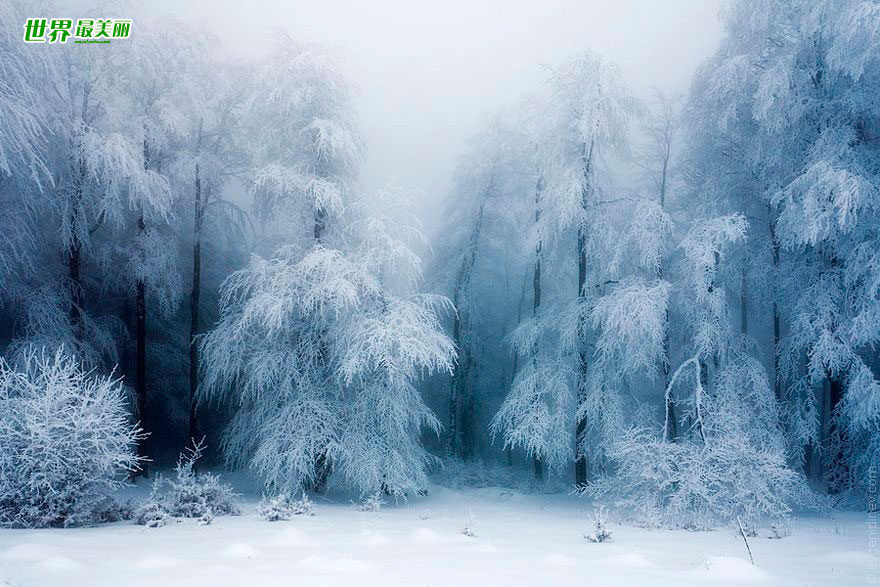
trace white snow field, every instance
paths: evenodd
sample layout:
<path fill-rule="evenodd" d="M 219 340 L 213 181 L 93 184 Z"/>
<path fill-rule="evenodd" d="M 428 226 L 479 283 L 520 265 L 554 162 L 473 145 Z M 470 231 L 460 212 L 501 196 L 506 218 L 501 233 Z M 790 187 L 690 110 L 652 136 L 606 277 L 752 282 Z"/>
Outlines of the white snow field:
<path fill-rule="evenodd" d="M 390 504 L 377 513 L 358 512 L 351 504 L 316 500 L 316 516 L 269 523 L 256 516 L 256 498 L 243 498 L 243 516 L 219 518 L 209 527 L 188 519 L 155 529 L 124 522 L 89 528 L 36 530 L 0 530 L 0 573 L 18 587 L 85 586 L 303 586 L 316 587 L 325 585 L 425 587 L 595 585 L 675 585 L 864 585 L 878 580 L 876 552 L 869 545 L 869 517 L 863 513 L 838 513 L 831 517 L 796 517 L 791 537 L 769 540 L 766 527 L 749 541 L 757 566 L 751 566 L 741 536 L 728 529 L 710 532 L 648 530 L 609 522 L 613 541 L 599 544 L 587 542 L 582 536 L 591 530 L 591 504 L 569 494 L 526 495 L 499 487 L 458 491 L 434 486 L 429 495 L 396 505 Z M 471 515 L 475 538 L 460 534 Z"/>

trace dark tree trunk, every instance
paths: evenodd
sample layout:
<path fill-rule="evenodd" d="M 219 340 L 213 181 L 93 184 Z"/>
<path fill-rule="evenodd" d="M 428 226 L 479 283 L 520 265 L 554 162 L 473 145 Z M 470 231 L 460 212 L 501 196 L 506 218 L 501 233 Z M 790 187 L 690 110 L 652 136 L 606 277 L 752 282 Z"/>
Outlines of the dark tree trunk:
<path fill-rule="evenodd" d="M 828 415 L 830 440 L 834 443 L 829 448 L 834 447 L 831 451 L 831 470 L 832 474 L 829 489 L 830 493 L 838 493 L 846 488 L 848 473 L 844 448 L 847 440 L 845 428 L 840 425 L 838 410 L 844 396 L 845 388 L 844 383 L 840 375 L 829 375 L 829 408 Z"/>
<path fill-rule="evenodd" d="M 457 439 L 458 433 L 457 425 L 458 417 L 458 382 L 462 368 L 461 364 L 463 360 L 461 345 L 461 321 L 458 308 L 456 306 L 453 316 L 453 342 L 458 354 L 458 360 L 451 376 L 450 381 L 450 392 L 448 423 L 448 430 L 447 453 L 451 456 L 455 457 L 457 453 L 458 443 Z M 454 297 L 453 305 L 457 305 L 456 298 Z"/>
<path fill-rule="evenodd" d="M 466 368 L 466 372 L 462 380 L 462 409 L 460 414 L 461 430 L 460 454 L 463 459 L 467 460 L 472 458 L 474 453 L 475 409 L 475 401 L 473 384 L 474 366 L 474 358 L 468 353 Z"/>
<path fill-rule="evenodd" d="M 536 251 L 535 262 L 533 274 L 533 317 L 537 318 L 540 309 L 541 301 L 541 276 L 542 242 L 539 237 L 536 247 Z M 536 186 L 535 209 L 535 221 L 536 225 L 540 222 L 541 212 L 541 200 L 543 189 L 543 176 L 539 175 Z M 543 480 L 543 466 L 537 454 L 533 459 L 533 471 L 535 479 L 539 480 Z M 537 343 L 535 347 L 532 351 L 532 360 L 536 363 L 538 350 Z"/>
<path fill-rule="evenodd" d="M 748 335 L 748 301 L 747 278 L 747 272 L 746 267 L 744 264 L 741 270 L 741 282 L 740 305 L 740 330 L 743 335 Z"/>
<path fill-rule="evenodd" d="M 70 309 L 70 321 L 73 328 L 73 332 L 77 343 L 82 344 L 84 337 L 84 326 L 83 305 L 84 301 L 83 290 L 80 272 L 81 264 L 81 244 L 79 238 L 74 234 L 67 248 L 67 258 L 70 300 L 71 304 Z"/>
<path fill-rule="evenodd" d="M 146 364 L 146 314 L 145 283 L 143 279 L 137 279 L 135 285 L 135 334 L 136 342 L 135 365 L 135 387 L 138 416 L 141 428 L 147 433 L 151 433 L 147 401 Z M 138 236 L 142 236 L 146 228 L 143 204 L 139 213 L 137 224 Z M 145 138 L 143 145 L 143 152 L 144 168 L 149 170 L 151 155 L 148 142 Z M 138 455 L 148 457 L 148 436 L 138 441 Z M 148 469 L 144 465 L 143 470 L 144 476 L 148 476 Z"/>
<path fill-rule="evenodd" d="M 773 366 L 774 388 L 775 395 L 777 400 L 781 401 L 782 397 L 781 384 L 781 379 L 779 371 L 780 333 L 780 316 L 778 311 L 776 286 L 779 267 L 780 251 L 780 244 L 777 237 L 775 229 L 775 219 L 772 209 L 768 207 L 769 227 L 773 268 L 773 274 L 772 278 L 773 290 L 771 293 L 772 301 L 773 356 Z"/>
<path fill-rule="evenodd" d="M 578 369 L 577 398 L 578 408 L 586 400 L 586 384 L 588 364 L 588 356 L 585 341 L 585 326 L 579 319 L 578 330 Z M 586 456 L 581 449 L 586 440 L 586 419 L 576 418 L 576 429 L 577 457 L 575 465 L 575 481 L 577 486 L 587 485 L 587 461 Z M 580 229 L 577 238 L 578 270 L 578 297 L 582 300 L 585 295 L 586 277 L 586 255 L 585 251 L 586 239 L 583 229 Z"/>
<path fill-rule="evenodd" d="M 674 442 L 677 437 L 677 420 L 675 410 L 673 390 L 666 393 L 670 380 L 670 357 L 669 309 L 667 305 L 664 319 L 665 329 L 663 343 L 663 352 L 664 358 L 661 368 L 663 375 L 663 387 L 665 402 L 665 419 L 667 423 L 665 440 Z M 666 211 L 666 189 L 670 152 L 667 148 L 664 159 L 659 197 L 661 209 Z M 663 279 L 665 267 L 662 261 L 658 269 L 658 279 Z"/>
<path fill-rule="evenodd" d="M 327 217 L 327 212 L 323 209 L 319 209 L 315 211 L 314 234 L 314 239 L 318 244 L 322 244 L 323 240 L 323 235 L 326 229 Z"/>
<path fill-rule="evenodd" d="M 193 260 L 193 271 L 190 307 L 191 318 L 190 322 L 189 353 L 190 362 L 189 371 L 190 396 L 189 401 L 189 424 L 188 429 L 189 439 L 194 441 L 199 439 L 196 405 L 198 384 L 199 356 L 197 340 L 199 330 L 200 290 L 201 256 L 202 200 L 200 170 L 196 163 L 195 172 L 195 186 Z"/>
<path fill-rule="evenodd" d="M 462 304 L 468 288 L 476 261 L 483 222 L 486 201 L 494 185 L 491 179 L 484 192 L 468 242 L 468 248 L 463 258 L 456 277 L 453 294 L 454 313 L 453 318 L 453 342 L 459 355 L 450 380 L 450 390 L 447 451 L 450 456 L 461 456 L 461 444 L 459 420 L 460 412 L 464 411 L 467 418 L 472 417 L 468 412 L 472 407 L 472 402 L 465 402 L 463 406 L 460 398 L 473 360 L 463 342 L 462 325 L 463 311 Z"/>
<path fill-rule="evenodd" d="M 586 392 L 588 365 L 588 353 L 586 339 L 586 325 L 583 319 L 579 317 L 577 328 L 578 348 L 577 395 L 577 402 L 575 418 L 576 424 L 576 448 L 575 481 L 578 486 L 585 485 L 588 480 L 588 465 L 584 447 L 587 425 L 586 420 L 577 417 L 577 412 L 586 399 Z M 586 227 L 582 225 L 578 228 L 577 240 L 578 294 L 579 302 L 583 303 L 586 293 L 587 262 L 586 255 Z M 582 149 L 583 181 L 581 206 L 587 211 L 592 189 L 592 161 L 594 149 L 594 140 L 589 145 L 583 144 Z"/>
<path fill-rule="evenodd" d="M 141 427 L 146 431 L 150 431 L 147 402 L 146 367 L 146 319 L 145 282 L 139 278 L 136 282 L 136 378 L 136 393 L 138 413 Z M 139 441 L 139 451 L 140 456 L 146 456 L 147 452 L 146 438 Z M 142 234 L 145 228 L 143 213 L 141 213 L 138 220 L 138 231 Z"/>
<path fill-rule="evenodd" d="M 315 459 L 315 477 L 312 489 L 314 491 L 323 491 L 326 487 L 327 481 L 331 473 L 332 467 L 326 447 L 321 449 L 321 451 Z M 314 230 L 313 232 L 315 244 L 319 246 L 323 244 L 323 237 L 327 227 L 328 217 L 327 211 L 322 208 L 316 208 L 314 218 Z M 328 371 L 328 351 L 324 333 L 319 334 L 318 348 L 318 359 L 324 372 Z"/>
<path fill-rule="evenodd" d="M 71 226 L 71 238 L 66 251 L 66 263 L 68 267 L 68 285 L 70 297 L 70 320 L 77 345 L 82 345 L 85 337 L 84 294 L 81 276 L 81 259 L 82 243 L 79 231 L 81 220 L 80 216 L 82 212 L 82 196 L 85 179 L 85 171 L 84 162 L 80 160 L 77 179 L 72 199 L 70 220 Z"/>

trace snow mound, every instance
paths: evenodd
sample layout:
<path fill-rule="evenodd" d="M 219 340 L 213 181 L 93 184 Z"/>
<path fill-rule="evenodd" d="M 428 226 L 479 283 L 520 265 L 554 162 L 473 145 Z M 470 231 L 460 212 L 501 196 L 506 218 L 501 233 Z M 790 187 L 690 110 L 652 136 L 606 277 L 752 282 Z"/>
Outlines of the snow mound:
<path fill-rule="evenodd" d="M 831 564 L 865 566 L 869 565 L 873 560 L 871 555 L 867 552 L 850 550 L 851 551 L 835 551 L 824 554 L 819 557 L 821 560 Z"/>
<path fill-rule="evenodd" d="M 83 564 L 68 557 L 61 555 L 54 555 L 43 560 L 39 563 L 41 567 L 47 570 L 60 573 L 64 573 L 80 571 L 84 568 Z"/>
<path fill-rule="evenodd" d="M 330 574 L 360 575 L 370 573 L 374 570 L 374 566 L 367 562 L 359 559 L 345 558 L 338 558 L 334 559 L 318 555 L 311 555 L 297 562 L 297 566 L 303 570 L 315 573 Z"/>
<path fill-rule="evenodd" d="M 306 534 L 297 528 L 290 527 L 284 529 L 277 533 L 271 541 L 274 544 L 280 546 L 306 546 L 311 543 Z"/>
<path fill-rule="evenodd" d="M 260 551 L 254 547 L 252 545 L 240 542 L 231 544 L 221 551 L 221 555 L 234 558 L 254 558 L 260 555 Z"/>
<path fill-rule="evenodd" d="M 627 553 L 617 554 L 600 559 L 602 562 L 611 566 L 617 566 L 633 568 L 644 568 L 654 566 L 654 563 L 640 553 L 632 552 Z"/>
<path fill-rule="evenodd" d="M 413 531 L 410 535 L 411 541 L 422 543 L 439 543 L 445 541 L 444 537 L 435 531 L 429 528 L 421 527 Z"/>
<path fill-rule="evenodd" d="M 58 550 L 48 545 L 33 543 L 24 543 L 12 547 L 3 551 L 0 555 L 0 559 L 12 561 L 35 562 L 49 557 L 57 552 Z"/>
<path fill-rule="evenodd" d="M 744 582 L 761 581 L 768 579 L 767 575 L 748 561 L 739 557 L 713 556 L 707 558 L 704 563 L 691 571 L 691 576 L 702 581 Z"/>
<path fill-rule="evenodd" d="M 541 562 L 548 565 L 557 566 L 570 566 L 575 564 L 576 560 L 572 557 L 563 553 L 551 553 L 541 557 Z"/>
<path fill-rule="evenodd" d="M 372 530 L 365 530 L 361 532 L 360 543 L 369 546 L 384 546 L 390 544 L 391 540 L 383 533 Z"/>
<path fill-rule="evenodd" d="M 133 563 L 133 567 L 137 569 L 146 570 L 173 568 L 184 563 L 181 560 L 173 557 L 162 555 L 149 555 L 139 559 Z"/>

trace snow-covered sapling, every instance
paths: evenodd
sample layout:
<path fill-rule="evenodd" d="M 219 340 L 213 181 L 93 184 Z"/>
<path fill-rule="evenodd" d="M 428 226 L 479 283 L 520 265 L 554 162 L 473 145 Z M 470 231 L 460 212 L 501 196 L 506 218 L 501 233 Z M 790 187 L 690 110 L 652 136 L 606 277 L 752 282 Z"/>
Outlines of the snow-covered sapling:
<path fill-rule="evenodd" d="M 237 496 L 230 485 L 221 482 L 219 476 L 208 473 L 196 473 L 194 465 L 203 455 L 205 444 L 201 441 L 196 442 L 181 455 L 175 468 L 175 479 L 167 479 L 158 475 L 154 481 L 150 497 L 136 512 L 135 523 L 153 527 L 163 525 L 166 517 L 197 518 L 203 521 L 214 516 L 237 515 L 241 513 L 236 501 Z"/>
<path fill-rule="evenodd" d="M 594 517 L 594 530 L 592 533 L 584 534 L 584 538 L 590 542 L 599 543 L 610 541 L 612 537 L 612 532 L 606 527 L 606 519 L 607 517 L 604 506 L 600 506 L 595 510 Z"/>
<path fill-rule="evenodd" d="M 258 515 L 269 522 L 288 520 L 296 516 L 315 516 L 314 504 L 307 495 L 303 494 L 301 498 L 297 499 L 283 493 L 272 496 L 268 496 L 263 498 L 258 506 Z"/>
<path fill-rule="evenodd" d="M 465 536 L 471 538 L 476 538 L 477 536 L 475 529 L 475 517 L 472 510 L 469 510 L 468 518 L 463 528 L 460 533 Z"/>
<path fill-rule="evenodd" d="M 363 501 L 361 503 L 355 504 L 356 509 L 361 512 L 378 513 L 382 507 L 386 503 L 382 496 L 381 492 L 377 492 L 370 495 Z"/>
<path fill-rule="evenodd" d="M 791 536 L 793 532 L 791 521 L 789 518 L 782 518 L 771 523 L 770 525 L 768 539 L 783 539 Z"/>

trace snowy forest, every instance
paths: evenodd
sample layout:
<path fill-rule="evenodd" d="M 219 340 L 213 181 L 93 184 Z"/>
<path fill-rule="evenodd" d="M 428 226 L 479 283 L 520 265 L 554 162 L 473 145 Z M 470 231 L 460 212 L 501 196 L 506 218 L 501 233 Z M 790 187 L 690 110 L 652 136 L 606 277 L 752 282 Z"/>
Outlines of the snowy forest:
<path fill-rule="evenodd" d="M 595 569 L 612 584 L 785 583 L 863 584 L 878 580 L 877 471 L 880 458 L 880 6 L 876 0 L 729 0 L 717 10 L 721 35 L 681 93 L 636 91 L 622 69 L 585 39 L 565 60 L 536 66 L 541 80 L 482 118 L 461 148 L 437 217 L 427 218 L 417 189 L 389 179 L 382 188 L 365 187 L 361 174 L 371 147 L 357 111 L 358 92 L 333 47 L 274 30 L 259 57 L 229 56 L 208 29 L 134 19 L 130 35 L 100 46 L 58 42 L 55 19 L 98 14 L 29 0 L 0 2 L 0 528 L 0 585 L 93 584 L 230 584 L 292 584 L 317 577 L 319 585 L 567 584 Z M 203 560 L 189 541 L 222 547 L 238 575 Z M 289 549 L 315 551 L 288 568 L 269 556 L 280 535 Z M 482 560 L 479 570 L 447 569 L 428 552 L 452 561 Z M 94 559 L 65 540 L 95 540 L 104 558 Z M 554 537 L 556 550 L 529 564 L 545 533 Z M 404 564 L 409 539 L 424 561 Z M 167 540 L 176 554 L 146 556 Z M 40 36 L 29 19 L 46 16 L 49 24 Z"/>

